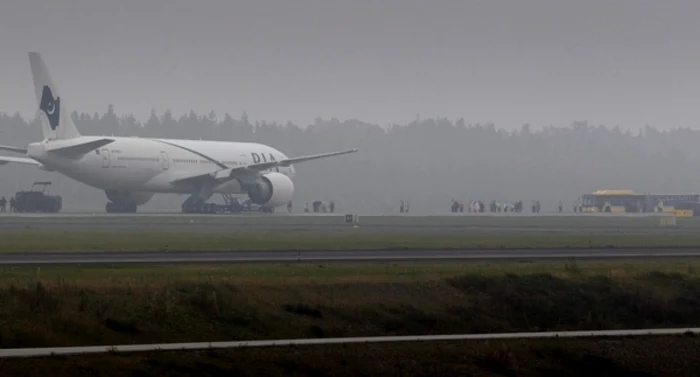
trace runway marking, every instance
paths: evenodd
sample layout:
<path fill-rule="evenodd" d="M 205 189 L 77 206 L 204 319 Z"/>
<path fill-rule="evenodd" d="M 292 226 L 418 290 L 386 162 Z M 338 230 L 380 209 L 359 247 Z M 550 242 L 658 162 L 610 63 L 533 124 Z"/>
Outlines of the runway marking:
<path fill-rule="evenodd" d="M 309 345 L 319 345 L 365 343 L 405 342 L 418 341 L 488 340 L 493 339 L 532 339 L 555 338 L 572 338 L 650 336 L 694 334 L 700 333 L 700 328 L 667 328 L 663 329 L 602 330 L 592 331 L 531 332 L 508 333 L 436 335 L 410 336 L 353 337 L 335 338 L 289 339 L 216 342 L 168 343 L 156 344 L 118 345 L 71 347 L 26 348 L 0 349 L 0 358 L 90 354 L 117 352 L 177 351 L 184 350 L 221 349 L 255 347 L 271 347 Z"/>

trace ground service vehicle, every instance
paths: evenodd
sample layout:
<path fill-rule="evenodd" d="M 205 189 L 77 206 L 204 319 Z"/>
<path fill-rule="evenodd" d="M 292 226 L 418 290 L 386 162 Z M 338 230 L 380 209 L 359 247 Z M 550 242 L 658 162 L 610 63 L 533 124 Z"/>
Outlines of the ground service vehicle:
<path fill-rule="evenodd" d="M 62 207 L 62 196 L 50 196 L 49 194 L 51 182 L 34 182 L 32 186 L 31 190 L 17 192 L 14 197 L 14 210 L 17 212 L 50 212 L 55 213 L 60 211 Z M 42 190 L 34 190 L 38 185 Z"/>
<path fill-rule="evenodd" d="M 637 193 L 631 190 L 599 190 L 591 194 L 582 195 L 582 212 L 637 213 L 672 212 L 677 209 L 690 209 L 693 205 L 692 203 L 700 204 L 700 194 L 695 193 L 673 194 Z"/>

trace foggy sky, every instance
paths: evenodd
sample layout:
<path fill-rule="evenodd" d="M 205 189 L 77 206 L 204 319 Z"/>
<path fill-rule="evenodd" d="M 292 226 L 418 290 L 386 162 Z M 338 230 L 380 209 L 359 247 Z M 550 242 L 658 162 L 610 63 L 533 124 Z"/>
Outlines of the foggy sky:
<path fill-rule="evenodd" d="M 355 118 L 379 124 L 411 122 L 416 116 L 464 118 L 470 123 L 494 121 L 498 127 L 513 129 L 523 124 L 567 126 L 574 120 L 587 120 L 595 124 L 636 128 L 648 124 L 660 128 L 683 127 L 700 128 L 700 73 L 700 50 L 698 46 L 700 3 L 696 1 L 605 0 L 530 0 L 526 1 L 408 0 L 252 0 L 248 1 L 214 0 L 90 0 L 7 0 L 0 7 L 0 111 L 32 116 L 36 108 L 26 52 L 41 51 L 70 108 L 80 111 L 103 112 L 111 102 L 119 113 L 132 113 L 144 121 L 154 107 L 159 113 L 169 108 L 179 115 L 192 109 L 202 114 L 210 109 L 238 116 L 246 110 L 251 119 L 308 124 L 316 117 Z"/>

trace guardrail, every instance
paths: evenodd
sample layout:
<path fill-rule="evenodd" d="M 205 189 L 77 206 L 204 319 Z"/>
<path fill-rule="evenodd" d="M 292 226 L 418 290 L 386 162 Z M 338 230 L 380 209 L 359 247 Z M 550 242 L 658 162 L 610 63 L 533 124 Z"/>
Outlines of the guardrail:
<path fill-rule="evenodd" d="M 506 333 L 476 334 L 431 335 L 413 336 L 348 337 L 342 338 L 285 339 L 279 340 L 261 340 L 217 342 L 170 343 L 158 344 L 116 345 L 72 347 L 24 348 L 6 349 L 0 349 L 0 358 L 21 357 L 34 357 L 60 355 L 94 354 L 116 352 L 180 351 L 186 350 L 221 349 L 253 347 L 274 347 L 287 346 L 368 343 L 426 341 L 484 340 L 493 339 L 526 339 L 559 338 L 612 337 L 649 336 L 695 334 L 700 333 L 700 328 L 668 328 L 662 329 L 605 330 L 593 331 L 532 332 Z"/>

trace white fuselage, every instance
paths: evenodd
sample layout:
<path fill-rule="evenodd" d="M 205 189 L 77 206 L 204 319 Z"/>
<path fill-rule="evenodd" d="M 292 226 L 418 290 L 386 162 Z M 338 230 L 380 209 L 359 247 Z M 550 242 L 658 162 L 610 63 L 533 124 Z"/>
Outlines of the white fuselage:
<path fill-rule="evenodd" d="M 43 164 L 45 169 L 56 171 L 85 184 L 103 190 L 122 190 L 157 193 L 191 193 L 198 188 L 170 184 L 174 180 L 199 174 L 206 174 L 223 168 L 219 163 L 231 168 L 274 160 L 279 161 L 288 158 L 283 153 L 271 147 L 256 143 L 141 138 L 131 137 L 110 137 L 114 142 L 85 154 L 82 158 L 78 159 L 62 157 L 54 153 L 49 154 L 45 150 L 45 146 L 53 141 L 29 144 L 28 155 Z M 211 188 L 213 192 L 238 194 L 242 192 L 238 180 L 232 180 Z M 290 166 L 269 169 L 293 178 L 295 169 Z M 101 137 L 79 136 L 86 142 L 101 139 Z"/>

